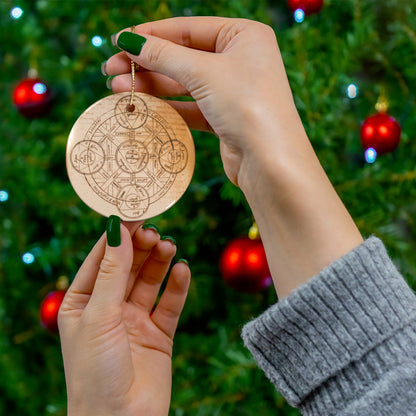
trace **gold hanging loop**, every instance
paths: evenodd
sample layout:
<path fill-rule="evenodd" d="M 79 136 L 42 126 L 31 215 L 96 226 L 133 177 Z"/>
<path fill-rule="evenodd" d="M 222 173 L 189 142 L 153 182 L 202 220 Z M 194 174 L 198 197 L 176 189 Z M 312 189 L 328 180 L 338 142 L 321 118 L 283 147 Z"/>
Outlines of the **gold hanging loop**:
<path fill-rule="evenodd" d="M 132 83 L 132 87 L 130 101 L 130 105 L 133 105 L 134 94 L 135 90 L 135 65 L 133 61 L 131 61 L 131 65 Z"/>
<path fill-rule="evenodd" d="M 134 99 L 135 87 L 135 74 L 137 67 L 134 61 L 132 59 L 131 61 L 131 69 L 132 85 L 130 101 L 129 105 L 127 109 L 129 112 L 133 112 L 135 108 L 133 103 Z M 131 28 L 131 32 L 134 32 L 135 30 L 135 26 L 132 26 Z"/>

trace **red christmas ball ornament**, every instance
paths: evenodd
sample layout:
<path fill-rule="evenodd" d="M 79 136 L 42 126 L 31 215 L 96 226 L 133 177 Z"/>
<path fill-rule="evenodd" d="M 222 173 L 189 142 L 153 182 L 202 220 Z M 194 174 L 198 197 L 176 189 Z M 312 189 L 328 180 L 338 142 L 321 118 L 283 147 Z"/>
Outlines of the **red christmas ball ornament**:
<path fill-rule="evenodd" d="M 373 148 L 378 154 L 383 154 L 393 152 L 397 148 L 400 141 L 401 133 L 401 128 L 398 122 L 394 118 L 383 112 L 380 112 L 367 118 L 366 118 L 362 124 L 360 134 L 362 144 L 365 149 Z"/>
<path fill-rule="evenodd" d="M 306 14 L 304 15 L 308 15 L 320 12 L 323 6 L 324 0 L 288 0 L 288 5 L 290 9 L 294 12 L 297 10 L 301 10 Z"/>
<path fill-rule="evenodd" d="M 16 87 L 13 92 L 13 101 L 20 114 L 27 118 L 38 118 L 43 116 L 51 109 L 52 98 L 50 90 L 42 80 L 38 78 L 25 78 Z"/>
<path fill-rule="evenodd" d="M 40 319 L 43 326 L 50 331 L 57 333 L 58 331 L 58 313 L 66 292 L 67 291 L 62 290 L 58 290 L 49 293 L 44 299 L 41 304 L 40 309 Z"/>
<path fill-rule="evenodd" d="M 229 286 L 241 292 L 252 293 L 260 291 L 271 285 L 272 281 L 263 245 L 260 239 L 251 239 L 247 237 L 241 237 L 234 240 L 228 244 L 221 255 L 220 264 L 220 269 L 224 280 Z"/>

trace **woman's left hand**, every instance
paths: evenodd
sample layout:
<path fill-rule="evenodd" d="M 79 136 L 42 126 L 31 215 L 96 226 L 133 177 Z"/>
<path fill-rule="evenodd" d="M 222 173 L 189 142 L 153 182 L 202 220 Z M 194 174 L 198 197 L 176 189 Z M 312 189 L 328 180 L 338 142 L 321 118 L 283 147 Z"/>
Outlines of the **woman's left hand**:
<path fill-rule="evenodd" d="M 64 362 L 68 396 L 68 416 L 145 415 L 160 416 L 168 414 L 171 392 L 171 363 L 173 338 L 186 297 L 190 281 L 190 270 L 185 262 L 180 261 L 173 266 L 165 289 L 156 308 L 155 304 L 161 285 L 176 251 L 176 246 L 171 239 L 162 239 L 153 228 L 144 229 L 137 225 L 129 230 L 121 224 L 121 244 L 115 247 L 108 245 L 106 235 L 101 237 L 81 267 L 63 301 L 58 318 Z"/>

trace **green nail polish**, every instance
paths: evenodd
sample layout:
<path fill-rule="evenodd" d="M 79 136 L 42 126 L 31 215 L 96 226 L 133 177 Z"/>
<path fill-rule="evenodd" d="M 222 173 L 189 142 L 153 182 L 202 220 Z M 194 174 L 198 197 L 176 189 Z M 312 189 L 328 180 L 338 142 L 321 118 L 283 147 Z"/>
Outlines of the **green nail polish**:
<path fill-rule="evenodd" d="M 106 70 L 106 67 L 107 61 L 103 61 L 105 62 L 102 62 L 101 67 L 101 71 L 102 75 L 107 76 L 108 76 L 108 74 Z"/>
<path fill-rule="evenodd" d="M 185 259 L 184 258 L 180 258 L 178 261 L 178 264 L 180 262 L 185 263 L 189 268 L 189 262 Z"/>
<path fill-rule="evenodd" d="M 125 31 L 120 34 L 117 41 L 117 46 L 121 49 L 125 50 L 127 52 L 137 56 L 140 54 L 142 48 L 146 42 L 146 38 L 131 32 Z"/>
<path fill-rule="evenodd" d="M 115 77 L 108 77 L 106 81 L 106 86 L 110 91 L 112 88 L 111 83 L 112 85 L 112 79 Z"/>
<path fill-rule="evenodd" d="M 142 228 L 146 230 L 147 229 L 151 229 L 158 233 L 159 233 L 159 230 L 156 225 L 148 223 L 144 224 L 143 224 Z"/>
<path fill-rule="evenodd" d="M 161 240 L 168 240 L 172 242 L 172 244 L 176 245 L 176 241 L 175 238 L 174 238 L 170 236 L 163 236 L 162 235 Z"/>
<path fill-rule="evenodd" d="M 121 221 L 119 217 L 114 215 L 112 215 L 108 218 L 107 225 L 107 239 L 108 245 L 112 247 L 116 247 L 120 245 L 121 244 L 121 240 L 120 227 Z"/>

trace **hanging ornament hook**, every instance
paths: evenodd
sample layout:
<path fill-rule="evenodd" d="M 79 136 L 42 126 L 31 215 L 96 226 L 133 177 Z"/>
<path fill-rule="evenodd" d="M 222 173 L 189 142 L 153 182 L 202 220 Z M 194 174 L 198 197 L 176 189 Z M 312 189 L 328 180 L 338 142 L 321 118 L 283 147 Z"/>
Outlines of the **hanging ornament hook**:
<path fill-rule="evenodd" d="M 375 106 L 376 111 L 380 113 L 386 113 L 388 109 L 389 103 L 386 94 L 385 89 L 382 85 L 380 88 L 380 95 L 377 102 Z"/>
<path fill-rule="evenodd" d="M 65 291 L 68 289 L 69 285 L 69 280 L 67 276 L 63 275 L 59 277 L 56 283 L 56 289 L 59 290 Z"/>
<path fill-rule="evenodd" d="M 258 239 L 259 237 L 259 231 L 256 223 L 255 220 L 249 230 L 248 235 L 248 237 L 252 240 Z"/>

